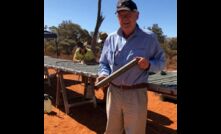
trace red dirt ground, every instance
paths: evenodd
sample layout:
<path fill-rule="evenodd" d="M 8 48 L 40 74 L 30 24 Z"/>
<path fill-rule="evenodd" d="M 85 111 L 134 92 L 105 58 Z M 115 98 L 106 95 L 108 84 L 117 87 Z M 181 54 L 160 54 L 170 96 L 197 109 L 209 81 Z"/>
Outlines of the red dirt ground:
<path fill-rule="evenodd" d="M 105 130 L 106 122 L 105 103 L 102 103 L 103 96 L 103 92 L 100 88 L 96 93 L 96 96 L 98 100 L 98 104 L 95 109 L 92 104 L 87 104 L 80 106 L 72 107 L 69 115 L 65 114 L 63 105 L 60 105 L 57 109 L 55 106 L 56 81 L 54 77 L 52 80 L 52 87 L 49 87 L 46 83 L 44 88 L 45 92 L 49 94 L 53 97 L 53 108 L 51 114 L 44 114 L 44 134 L 103 134 Z M 146 130 L 146 134 L 177 134 L 177 104 L 169 102 L 163 101 L 160 98 L 158 94 L 148 91 L 148 104 L 147 108 L 148 110 Z M 67 74 L 64 76 L 67 86 L 69 98 L 73 96 L 77 93 L 82 95 L 84 90 L 83 88 L 83 84 L 77 84 L 73 85 L 73 80 L 79 80 L 79 76 L 71 74 Z M 50 69 L 48 73 L 54 73 L 54 70 Z"/>

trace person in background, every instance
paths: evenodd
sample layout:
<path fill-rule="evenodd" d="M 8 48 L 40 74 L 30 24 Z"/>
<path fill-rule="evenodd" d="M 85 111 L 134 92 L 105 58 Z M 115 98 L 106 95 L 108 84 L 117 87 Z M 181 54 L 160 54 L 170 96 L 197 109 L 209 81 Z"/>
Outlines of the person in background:
<path fill-rule="evenodd" d="M 94 54 L 90 48 L 88 48 L 84 45 L 83 44 L 82 42 L 78 42 L 77 47 L 78 45 L 78 47 L 75 52 L 73 57 L 73 61 L 76 62 L 78 62 L 84 64 L 95 64 L 96 62 Z"/>
<path fill-rule="evenodd" d="M 107 121 L 106 127 L 105 134 L 123 134 L 124 131 L 127 134 L 145 134 L 146 129 L 147 111 L 147 87 L 148 77 L 149 72 L 156 72 L 160 71 L 164 68 L 165 64 L 165 55 L 154 33 L 148 33 L 140 28 L 137 22 L 139 14 L 136 4 L 131 0 L 118 0 L 117 5 L 116 14 L 119 22 L 120 28 L 116 32 L 109 34 L 105 41 L 99 62 L 99 66 L 97 82 L 100 81 L 120 68 L 135 58 L 139 59 L 138 60 L 138 64 L 128 70 L 124 73 L 113 80 L 109 83 L 109 87 L 107 93 L 106 105 Z"/>
<path fill-rule="evenodd" d="M 78 42 L 77 45 L 77 49 L 75 51 L 73 58 L 73 62 L 78 63 L 89 65 L 97 64 L 97 62 L 96 62 L 94 54 L 91 49 L 86 47 L 87 45 L 86 43 L 85 46 L 82 42 Z M 85 83 L 86 77 L 82 75 L 81 76 L 81 80 L 84 84 Z"/>
<path fill-rule="evenodd" d="M 103 46 L 105 41 L 108 36 L 109 35 L 105 32 L 101 32 L 100 34 L 99 32 L 99 41 L 98 42 L 101 49 L 102 51 Z"/>
<path fill-rule="evenodd" d="M 99 38 L 97 43 L 96 52 L 97 50 L 96 55 L 96 60 L 98 63 L 100 58 L 101 52 L 101 51 L 103 47 L 105 41 L 108 36 L 109 35 L 105 32 L 101 32 L 100 34 L 99 32 Z"/>

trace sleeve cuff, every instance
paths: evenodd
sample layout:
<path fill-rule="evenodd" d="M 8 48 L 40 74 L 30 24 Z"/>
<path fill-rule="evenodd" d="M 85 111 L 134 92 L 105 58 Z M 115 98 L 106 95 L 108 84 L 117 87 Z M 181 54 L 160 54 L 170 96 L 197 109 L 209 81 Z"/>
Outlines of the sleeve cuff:
<path fill-rule="evenodd" d="M 145 71 L 148 71 L 149 70 L 151 65 L 149 61 L 149 65 L 148 68 L 145 69 Z"/>
<path fill-rule="evenodd" d="M 105 77 L 109 75 L 109 74 L 102 72 L 104 73 L 99 74 L 99 77 Z"/>

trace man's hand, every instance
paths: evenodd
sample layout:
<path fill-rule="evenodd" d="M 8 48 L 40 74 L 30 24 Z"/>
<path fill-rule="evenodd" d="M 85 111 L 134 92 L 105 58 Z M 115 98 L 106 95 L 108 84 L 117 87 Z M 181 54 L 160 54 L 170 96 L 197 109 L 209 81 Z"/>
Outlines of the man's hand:
<path fill-rule="evenodd" d="M 139 68 L 144 69 L 142 70 L 148 69 L 150 65 L 149 60 L 146 59 L 142 57 L 135 57 L 139 59 L 138 64 Z"/>
<path fill-rule="evenodd" d="M 105 78 L 107 77 L 105 76 L 100 76 L 97 78 L 97 82 L 95 83 L 99 82 Z"/>
<path fill-rule="evenodd" d="M 74 63 L 81 63 L 81 60 L 75 60 L 77 59 L 73 60 Z"/>
<path fill-rule="evenodd" d="M 108 76 L 100 76 L 96 79 L 96 83 L 100 82 L 101 81 L 107 77 Z M 108 87 L 110 85 L 108 84 L 102 87 L 102 89 L 104 89 Z"/>

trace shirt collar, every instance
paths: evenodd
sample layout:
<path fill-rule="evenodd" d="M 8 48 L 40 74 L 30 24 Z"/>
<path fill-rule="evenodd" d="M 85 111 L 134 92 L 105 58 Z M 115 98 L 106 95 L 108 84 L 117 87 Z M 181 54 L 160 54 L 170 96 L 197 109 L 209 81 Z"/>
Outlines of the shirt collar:
<path fill-rule="evenodd" d="M 140 29 L 138 24 L 136 24 L 135 30 L 129 38 L 131 38 L 139 34 Z M 123 37 L 123 33 L 121 28 L 119 28 L 117 32 L 118 35 L 122 37 Z"/>

